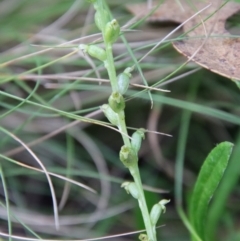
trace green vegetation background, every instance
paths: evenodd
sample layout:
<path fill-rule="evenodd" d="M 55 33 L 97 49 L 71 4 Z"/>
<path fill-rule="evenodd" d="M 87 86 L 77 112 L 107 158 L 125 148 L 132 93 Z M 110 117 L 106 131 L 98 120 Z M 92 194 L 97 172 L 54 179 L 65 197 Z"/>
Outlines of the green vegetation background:
<path fill-rule="evenodd" d="M 12 233 L 24 237 L 32 237 L 46 239 L 85 239 L 134 231 L 144 228 L 137 203 L 119 185 L 125 180 L 129 180 L 130 176 L 118 159 L 118 152 L 122 144 L 119 134 L 108 128 L 92 123 L 81 123 L 72 128 L 64 129 L 65 125 L 79 119 L 78 115 L 82 116 L 98 109 L 101 104 L 105 103 L 110 92 L 109 84 L 79 80 L 82 76 L 96 78 L 98 72 L 103 79 L 107 79 L 106 72 L 98 61 L 86 62 L 81 53 L 70 54 L 79 43 L 89 43 L 101 36 L 84 37 L 98 32 L 93 23 L 93 9 L 89 9 L 90 5 L 84 1 L 63 0 L 21 1 L 8 0 L 0 2 L 0 123 L 1 127 L 0 138 L 1 168 L 0 201 L 0 231 L 8 234 L 8 227 L 12 225 Z M 205 227 L 212 233 L 217 225 L 217 240 L 231 241 L 240 240 L 239 215 L 240 188 L 238 179 L 240 167 L 240 99 L 239 90 L 234 82 L 204 69 L 199 69 L 193 73 L 198 67 L 193 63 L 189 63 L 168 79 L 176 79 L 161 88 L 170 89 L 170 93 L 152 91 L 154 105 L 152 109 L 148 94 L 135 87 L 130 89 L 126 98 L 136 96 L 127 102 L 126 117 L 129 127 L 141 127 L 170 134 L 174 137 L 152 134 L 147 136 L 140 153 L 140 166 L 143 182 L 146 186 L 167 191 L 167 193 L 157 193 L 146 191 L 146 197 L 150 207 L 161 199 L 171 199 L 171 203 L 167 205 L 167 211 L 161 218 L 158 225 L 165 225 L 158 229 L 159 241 L 173 241 L 190 240 L 189 235 L 178 215 L 175 207 L 176 201 L 183 197 L 183 206 L 187 210 L 189 196 L 203 161 L 211 149 L 224 140 L 235 144 L 233 154 L 223 180 L 211 204 L 209 212 L 209 220 Z M 27 151 L 15 151 L 21 144 L 3 130 L 14 134 L 25 143 L 36 141 L 62 127 L 61 132 L 32 146 L 31 150 L 36 154 L 48 171 L 67 176 L 96 190 L 99 194 L 93 194 L 75 185 L 57 178 L 52 178 L 58 203 L 63 203 L 60 212 L 60 229 L 56 230 L 54 225 L 52 199 L 47 180 L 45 175 L 10 162 L 6 157 L 39 169 L 39 165 Z M 169 40 L 139 65 L 150 85 L 162 80 L 184 63 L 185 59 L 172 48 Z M 143 23 L 136 28 L 139 31 L 126 31 L 125 36 L 136 57 L 139 58 L 175 27 L 172 23 L 159 23 L 153 24 Z M 119 72 L 134 63 L 127 53 L 126 46 L 120 38 L 115 46 L 116 66 Z M 122 26 L 133 17 L 124 9 L 128 1 L 108 1 L 112 13 Z M 239 30 L 239 18 L 235 16 L 227 22 L 227 27 Z M 68 44 L 66 48 L 56 48 L 39 54 L 49 46 L 54 46 L 76 39 L 80 39 Z M 183 172 L 183 183 L 182 192 L 175 193 L 176 183 L 178 185 Z M 114 238 L 114 240 L 138 240 L 136 235 Z M 139 73 L 134 71 L 132 82 L 142 84 Z M 92 118 L 106 121 L 102 114 L 98 114 Z M 173 39 L 180 35 L 181 30 L 171 38 Z M 181 164 L 184 159 L 183 169 Z"/>

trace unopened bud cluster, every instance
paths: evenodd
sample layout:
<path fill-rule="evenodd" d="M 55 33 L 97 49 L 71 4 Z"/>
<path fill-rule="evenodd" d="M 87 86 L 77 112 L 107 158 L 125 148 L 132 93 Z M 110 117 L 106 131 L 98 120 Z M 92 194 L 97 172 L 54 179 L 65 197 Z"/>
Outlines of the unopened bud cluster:
<path fill-rule="evenodd" d="M 93 3 L 96 10 L 95 17 L 95 22 L 97 27 L 103 32 L 104 36 L 104 38 L 107 44 L 112 44 L 118 39 L 120 32 L 120 27 L 117 20 L 116 19 L 110 20 L 110 16 L 108 12 L 104 9 L 100 12 L 97 5 L 96 5 L 94 0 L 89 0 Z M 80 44 L 79 47 L 82 51 L 88 54 L 92 57 L 96 58 L 104 62 L 107 58 L 106 51 L 103 49 L 95 45 L 90 45 Z M 100 15 L 104 14 L 104 18 Z M 106 25 L 104 20 L 105 20 L 107 21 Z"/>

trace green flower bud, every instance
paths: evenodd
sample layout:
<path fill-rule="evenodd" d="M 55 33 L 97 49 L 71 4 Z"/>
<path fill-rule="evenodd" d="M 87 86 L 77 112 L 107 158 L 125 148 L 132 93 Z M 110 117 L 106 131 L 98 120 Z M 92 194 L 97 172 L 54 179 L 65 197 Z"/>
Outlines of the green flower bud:
<path fill-rule="evenodd" d="M 130 76 L 127 74 L 123 72 L 124 73 L 119 74 L 117 78 L 118 85 L 118 89 L 119 93 L 123 95 L 124 94 L 125 94 L 129 86 L 129 85 L 131 74 L 130 75 Z"/>
<path fill-rule="evenodd" d="M 157 220 L 158 222 L 160 216 L 162 212 L 162 209 L 160 205 L 159 204 L 155 204 L 152 208 L 150 213 L 150 217 L 152 225 L 154 225 L 154 227 L 157 223 Z"/>
<path fill-rule="evenodd" d="M 118 117 L 117 115 L 111 108 L 108 104 L 105 104 L 100 107 L 103 112 L 111 124 L 116 125 L 114 126 L 118 126 Z"/>
<path fill-rule="evenodd" d="M 106 52 L 105 50 L 95 45 L 90 45 L 80 44 L 79 47 L 82 51 L 89 54 L 89 55 L 102 61 L 105 61 L 107 57 Z"/>
<path fill-rule="evenodd" d="M 117 78 L 118 85 L 118 89 L 119 93 L 123 94 L 121 95 L 125 94 L 129 86 L 131 75 L 132 77 L 131 73 L 133 70 L 133 68 L 131 67 L 129 67 L 125 69 L 123 73 L 119 74 Z"/>
<path fill-rule="evenodd" d="M 115 42 L 118 38 L 120 33 L 120 27 L 117 20 L 115 19 L 111 20 L 113 21 L 107 23 L 105 27 L 105 39 L 107 43 L 111 43 L 111 44 Z"/>
<path fill-rule="evenodd" d="M 149 241 L 148 236 L 145 234 L 140 234 L 138 238 L 139 238 L 140 241 Z"/>
<path fill-rule="evenodd" d="M 103 25 L 104 23 L 103 22 L 105 18 L 106 19 L 105 21 L 109 22 L 110 20 L 111 19 L 108 11 L 104 9 L 105 10 L 101 10 L 104 12 L 104 19 L 101 16 L 100 11 L 97 10 L 94 16 L 95 23 L 99 30 L 102 31 L 104 26 Z"/>
<path fill-rule="evenodd" d="M 144 135 L 145 130 L 142 128 L 138 129 L 137 131 L 133 133 L 131 143 L 132 147 L 135 151 L 137 154 L 140 149 L 142 141 L 145 137 L 145 133 Z"/>
<path fill-rule="evenodd" d="M 108 100 L 108 102 L 113 111 L 116 111 L 114 112 L 118 113 L 123 110 L 124 110 L 125 106 L 125 101 L 122 95 L 118 92 L 113 92 L 110 96 Z"/>
<path fill-rule="evenodd" d="M 138 162 L 138 157 L 135 151 L 131 148 L 125 145 L 123 146 L 122 147 L 120 151 L 120 159 L 123 163 L 125 167 L 129 168 L 134 165 Z"/>
<path fill-rule="evenodd" d="M 126 191 L 129 195 L 129 193 L 136 199 L 140 198 L 139 197 L 139 192 L 137 187 L 135 183 L 133 182 L 125 182 L 120 186 L 124 188 L 125 188 Z"/>
<path fill-rule="evenodd" d="M 153 206 L 150 213 L 150 218 L 153 226 L 154 224 L 154 227 L 157 223 L 157 221 L 158 221 L 161 214 L 161 213 L 165 213 L 166 211 L 165 203 L 166 204 L 170 202 L 170 200 L 162 199 L 164 200 L 162 200 L 158 203 Z"/>

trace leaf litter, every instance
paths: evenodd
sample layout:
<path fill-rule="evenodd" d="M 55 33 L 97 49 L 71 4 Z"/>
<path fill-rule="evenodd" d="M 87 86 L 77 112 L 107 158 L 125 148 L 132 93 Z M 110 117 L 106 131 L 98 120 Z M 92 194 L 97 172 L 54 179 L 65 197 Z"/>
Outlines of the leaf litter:
<path fill-rule="evenodd" d="M 211 3 L 211 5 L 198 16 L 188 21 L 183 27 L 183 31 L 187 37 L 182 40 L 176 41 L 172 43 L 175 49 L 180 53 L 201 66 L 208 69 L 213 72 L 231 79 L 240 80 L 240 37 L 232 35 L 226 30 L 225 25 L 228 18 L 240 11 L 240 4 L 232 2 L 228 2 L 225 4 L 222 0 L 206 1 L 201 1 L 193 0 L 191 5 L 185 1 L 181 1 L 181 8 L 177 2 L 178 1 L 168 0 L 163 2 L 156 11 L 154 11 L 152 15 L 148 17 L 148 21 L 153 22 L 163 22 L 170 21 L 178 23 L 181 23 L 185 21 L 198 11 Z M 141 17 L 147 15 L 151 10 L 147 11 L 147 4 L 132 4 L 127 6 L 127 9 L 135 15 Z M 153 9 L 156 3 L 157 2 L 153 3 Z"/>

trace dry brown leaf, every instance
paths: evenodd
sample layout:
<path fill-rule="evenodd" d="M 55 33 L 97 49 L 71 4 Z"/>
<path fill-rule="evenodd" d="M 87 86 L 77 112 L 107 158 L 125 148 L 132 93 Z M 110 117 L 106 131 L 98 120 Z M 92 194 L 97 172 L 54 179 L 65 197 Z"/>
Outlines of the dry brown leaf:
<path fill-rule="evenodd" d="M 240 4 L 229 2 L 221 8 L 219 9 L 223 1 L 214 0 L 209 8 L 208 8 L 198 16 L 190 20 L 184 25 L 183 30 L 187 35 L 187 39 L 181 41 L 177 41 L 173 43 L 174 48 L 179 52 L 203 67 L 228 78 L 240 80 L 240 38 L 234 38 L 225 28 L 226 20 L 231 16 L 240 10 Z M 171 21 L 181 23 L 185 21 L 195 13 L 209 4 L 211 2 L 207 1 L 202 2 L 195 0 L 191 6 L 182 1 L 182 10 L 175 0 L 167 0 L 149 17 L 149 21 Z M 135 4 L 126 6 L 133 14 L 141 17 L 146 15 L 148 13 L 146 4 Z M 199 26 L 192 30 L 190 30 L 199 24 Z M 200 21 L 204 20 L 204 26 Z M 201 46 L 201 48 L 195 55 L 195 53 Z M 212 15 L 209 19 L 205 20 L 211 15 Z"/>

